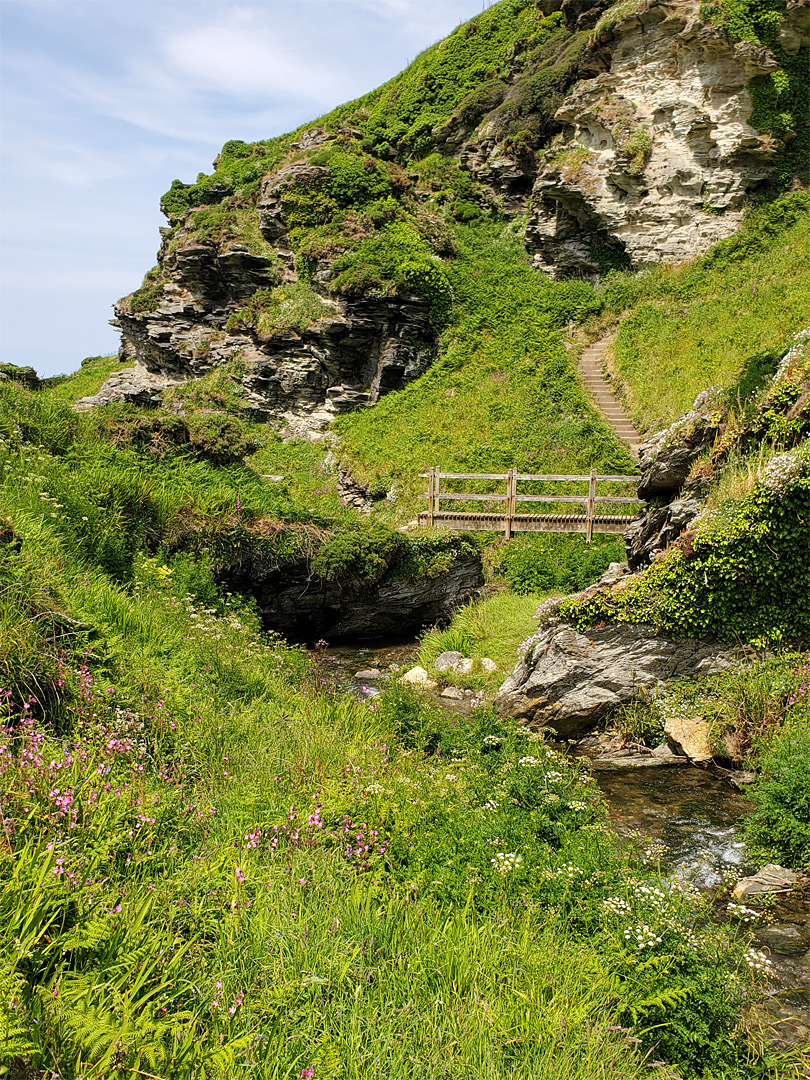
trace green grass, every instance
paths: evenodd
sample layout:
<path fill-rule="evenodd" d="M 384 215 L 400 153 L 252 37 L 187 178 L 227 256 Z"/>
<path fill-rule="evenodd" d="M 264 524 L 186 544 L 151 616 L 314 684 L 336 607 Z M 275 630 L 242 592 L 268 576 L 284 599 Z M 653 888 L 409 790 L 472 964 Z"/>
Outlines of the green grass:
<path fill-rule="evenodd" d="M 372 409 L 341 417 L 336 423 L 342 460 L 352 473 L 375 489 L 397 488 L 399 517 L 411 515 L 423 507 L 417 495 L 427 487 L 416 475 L 437 464 L 445 471 L 473 472 L 502 471 L 514 466 L 525 472 L 584 472 L 592 468 L 626 471 L 633 467 L 628 451 L 620 444 L 583 390 L 563 349 L 560 327 L 598 304 L 590 287 L 579 282 L 551 285 L 530 268 L 517 233 L 501 223 L 483 223 L 459 229 L 459 255 L 449 266 L 456 304 L 453 322 L 443 334 L 439 358 L 427 373 L 401 391 L 390 393 Z"/>
<path fill-rule="evenodd" d="M 536 594 L 517 595 L 507 590 L 459 609 L 454 615 L 451 624 L 446 630 L 430 630 L 422 639 L 418 662 L 430 671 L 435 660 L 443 651 L 461 651 L 464 656 L 479 660 L 483 657 L 490 657 L 498 666 L 498 672 L 488 675 L 476 670 L 472 679 L 448 674 L 448 681 L 458 685 L 480 686 L 490 690 L 495 689 L 511 671 L 517 661 L 516 644 L 531 634 L 535 627 L 535 611 L 542 597 Z"/>
<path fill-rule="evenodd" d="M 98 392 L 105 381 L 111 374 L 126 367 L 117 356 L 97 356 L 84 359 L 79 370 L 68 375 L 62 375 L 46 380 L 50 400 L 71 403 L 81 397 L 91 396 Z"/>
<path fill-rule="evenodd" d="M 74 416 L 64 405 L 4 387 L 0 551 L 0 633 L 5 687 L 0 862 L 1 1035 L 4 1059 L 78 1080 L 121 1080 L 138 1072 L 184 1080 L 323 1077 L 490 1077 L 636 1080 L 649 1071 L 641 1056 L 649 1050 L 685 1078 L 722 1073 L 731 1080 L 754 1080 L 735 1029 L 743 991 L 751 987 L 740 945 L 706 921 L 706 910 L 676 892 L 662 905 L 643 889 L 658 878 L 639 852 L 617 850 L 592 781 L 536 738 L 482 709 L 452 723 L 423 700 L 396 687 L 367 705 L 326 692 L 304 654 L 261 632 L 252 605 L 219 590 L 204 552 L 170 559 L 151 549 L 179 505 L 225 515 L 237 478 L 249 509 L 269 497 L 244 467 L 154 462 L 85 438 L 83 462 L 71 452 Z M 465 615 L 466 632 L 505 669 L 535 601 L 503 595 Z M 643 923 L 662 939 L 644 947 L 624 935 Z"/>
<path fill-rule="evenodd" d="M 633 420 L 640 430 L 658 430 L 688 411 L 699 392 L 708 387 L 727 388 L 765 353 L 778 358 L 786 349 L 791 335 L 807 326 L 810 307 L 810 283 L 806 270 L 810 256 L 810 214 L 800 208 L 807 195 L 787 197 L 800 211 L 787 214 L 788 228 L 778 228 L 779 203 L 769 216 L 776 225 L 766 232 L 758 228 L 757 214 L 744 232 L 694 264 L 672 269 L 661 268 L 638 276 L 631 284 L 633 296 L 620 322 L 609 365 L 621 382 Z M 608 306 L 623 307 L 621 281 L 606 279 L 603 294 Z M 743 247 L 748 236 L 760 242 Z"/>

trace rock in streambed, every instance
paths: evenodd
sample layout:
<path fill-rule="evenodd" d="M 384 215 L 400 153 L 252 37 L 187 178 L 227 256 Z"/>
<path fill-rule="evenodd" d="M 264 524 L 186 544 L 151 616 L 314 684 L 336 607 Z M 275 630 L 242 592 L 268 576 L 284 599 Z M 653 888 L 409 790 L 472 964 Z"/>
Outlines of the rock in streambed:
<path fill-rule="evenodd" d="M 580 633 L 568 623 L 560 623 L 547 629 L 502 685 L 494 701 L 500 715 L 515 717 L 533 728 L 548 727 L 564 738 L 575 737 L 591 729 L 617 707 L 631 702 L 643 691 L 649 690 L 672 678 L 716 673 L 740 662 L 752 651 L 748 648 L 692 639 L 675 641 L 648 625 L 620 624 Z"/>

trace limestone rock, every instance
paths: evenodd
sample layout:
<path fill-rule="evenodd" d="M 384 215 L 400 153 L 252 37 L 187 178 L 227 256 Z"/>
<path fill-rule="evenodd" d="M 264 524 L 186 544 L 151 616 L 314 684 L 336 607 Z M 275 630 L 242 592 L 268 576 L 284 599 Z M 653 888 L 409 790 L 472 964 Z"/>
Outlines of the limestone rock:
<path fill-rule="evenodd" d="M 169 387 L 177 384 L 183 380 L 147 370 L 143 365 L 137 363 L 135 367 L 119 371 L 110 376 L 96 395 L 78 399 L 74 406 L 77 411 L 86 411 L 96 406 L 120 402 L 147 407 L 158 407 L 161 403 L 163 391 Z"/>
<path fill-rule="evenodd" d="M 474 661 L 470 658 L 462 658 L 453 669 L 456 674 L 468 674 L 472 673 L 474 665 Z"/>
<path fill-rule="evenodd" d="M 381 678 L 381 671 L 377 668 L 371 668 L 369 669 L 365 669 L 355 672 L 354 678 L 360 680 L 375 680 Z"/>
<path fill-rule="evenodd" d="M 652 689 L 672 678 L 687 676 L 723 661 L 732 664 L 744 659 L 746 652 L 740 648 L 691 639 L 674 641 L 647 625 L 620 624 L 579 633 L 566 622 L 548 628 L 499 689 L 494 703 L 501 715 L 516 717 L 536 729 L 547 725 L 563 737 L 571 737 L 589 730 L 619 706 L 634 700 L 642 691 Z"/>
<path fill-rule="evenodd" d="M 463 656 L 462 652 L 452 651 L 444 651 L 434 662 L 434 669 L 440 672 L 451 671 L 455 671 L 455 665 L 462 660 Z"/>
<path fill-rule="evenodd" d="M 435 681 L 431 679 L 425 669 L 417 665 L 401 676 L 399 681 L 425 689 L 434 689 L 437 685 Z"/>
<path fill-rule="evenodd" d="M 664 730 L 670 745 L 674 753 L 684 755 L 694 762 L 703 762 L 711 760 L 713 756 L 708 725 L 704 720 L 697 718 L 673 718 L 665 719 Z"/>
<path fill-rule="evenodd" d="M 775 864 L 768 864 L 756 874 L 738 881 L 733 891 L 734 898 L 741 899 L 750 896 L 776 892 L 786 892 L 803 884 L 806 880 L 803 876 L 795 872 Z"/>
<path fill-rule="evenodd" d="M 498 669 L 497 665 L 491 658 L 483 657 L 480 662 L 482 671 L 488 674 L 495 673 Z"/>
<path fill-rule="evenodd" d="M 447 699 L 456 700 L 463 700 L 465 696 L 463 689 L 453 686 L 449 686 L 441 692 L 440 696 Z"/>
<path fill-rule="evenodd" d="M 738 229 L 747 202 L 774 170 L 780 144 L 759 134 L 749 122 L 752 110 L 750 79 L 774 70 L 776 62 L 768 51 L 750 42 L 732 43 L 723 30 L 700 21 L 698 0 L 653 0 L 622 16 L 600 33 L 580 62 L 580 75 L 593 75 L 576 83 L 555 115 L 564 128 L 564 141 L 546 151 L 535 181 L 526 239 L 536 265 L 554 277 L 580 273 L 595 276 L 601 271 L 598 252 L 610 251 L 636 265 L 690 259 Z M 791 47 L 800 35 L 798 18 L 786 34 Z"/>

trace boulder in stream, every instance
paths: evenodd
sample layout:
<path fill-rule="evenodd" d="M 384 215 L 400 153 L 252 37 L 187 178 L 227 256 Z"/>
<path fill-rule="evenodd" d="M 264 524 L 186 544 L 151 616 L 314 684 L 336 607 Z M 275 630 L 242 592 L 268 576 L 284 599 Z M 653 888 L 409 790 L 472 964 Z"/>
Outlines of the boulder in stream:
<path fill-rule="evenodd" d="M 664 729 L 668 742 L 674 753 L 683 755 L 692 761 L 698 763 L 710 761 L 713 756 L 708 724 L 702 719 L 691 717 L 672 717 L 665 720 Z"/>
<path fill-rule="evenodd" d="M 548 727 L 563 738 L 574 737 L 588 731 L 615 709 L 672 678 L 714 673 L 727 668 L 744 659 L 747 654 L 746 648 L 693 639 L 676 641 L 645 624 L 621 624 L 591 629 L 581 634 L 570 624 L 560 623 L 547 629 L 502 685 L 494 701 L 500 715 L 516 717 L 532 728 Z"/>
<path fill-rule="evenodd" d="M 800 874 L 775 864 L 767 864 L 756 875 L 739 880 L 733 891 L 735 899 L 741 899 L 755 895 L 786 892 L 803 884 L 807 879 Z"/>
<path fill-rule="evenodd" d="M 399 681 L 425 689 L 434 689 L 438 683 L 431 679 L 427 671 L 422 667 L 417 665 L 401 676 Z"/>

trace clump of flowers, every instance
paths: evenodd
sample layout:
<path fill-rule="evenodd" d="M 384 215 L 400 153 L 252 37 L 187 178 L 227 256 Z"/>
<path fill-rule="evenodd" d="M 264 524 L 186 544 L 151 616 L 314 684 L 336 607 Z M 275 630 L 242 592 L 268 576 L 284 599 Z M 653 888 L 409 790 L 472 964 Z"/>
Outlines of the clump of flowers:
<path fill-rule="evenodd" d="M 746 949 L 743 957 L 744 961 L 752 971 L 762 973 L 767 973 L 771 971 L 773 966 L 771 961 L 766 952 L 750 947 Z"/>
<path fill-rule="evenodd" d="M 776 456 L 770 460 L 763 471 L 762 482 L 765 488 L 773 494 L 781 494 L 788 490 L 805 472 L 807 468 L 807 454 L 803 447 L 798 447 L 793 450 Z"/>
<path fill-rule="evenodd" d="M 732 901 L 727 904 L 727 910 L 729 915 L 737 919 L 742 923 L 751 923 L 757 921 L 761 916 L 760 912 L 741 904 Z"/>
<path fill-rule="evenodd" d="M 491 859 L 491 863 L 497 873 L 505 876 L 511 871 L 520 866 L 523 860 L 521 855 L 513 852 L 509 853 L 497 852 L 495 857 Z"/>

